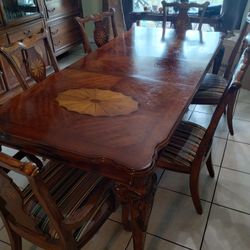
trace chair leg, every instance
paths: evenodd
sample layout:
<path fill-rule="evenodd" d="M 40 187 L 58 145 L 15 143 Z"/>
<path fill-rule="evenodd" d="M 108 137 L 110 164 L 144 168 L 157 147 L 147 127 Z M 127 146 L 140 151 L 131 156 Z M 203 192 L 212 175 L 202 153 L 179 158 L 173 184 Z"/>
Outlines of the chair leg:
<path fill-rule="evenodd" d="M 199 171 L 200 169 L 197 170 L 191 173 L 190 178 L 190 190 L 194 206 L 198 214 L 202 214 L 202 208 L 200 200 L 199 191 Z"/>
<path fill-rule="evenodd" d="M 9 231 L 8 229 L 8 233 L 10 240 L 11 246 L 11 250 L 22 250 L 22 238 L 20 236 L 10 229 Z"/>
<path fill-rule="evenodd" d="M 207 168 L 210 176 L 213 177 L 215 176 L 214 170 L 212 162 L 212 156 L 210 151 L 209 156 L 206 162 Z"/>
<path fill-rule="evenodd" d="M 233 135 L 234 135 L 233 124 L 233 116 L 234 102 L 230 102 L 227 107 L 227 122 L 230 134 Z"/>
<path fill-rule="evenodd" d="M 131 232 L 130 217 L 129 219 L 130 215 L 130 210 L 128 204 L 122 204 L 122 223 L 125 231 L 130 232 Z"/>

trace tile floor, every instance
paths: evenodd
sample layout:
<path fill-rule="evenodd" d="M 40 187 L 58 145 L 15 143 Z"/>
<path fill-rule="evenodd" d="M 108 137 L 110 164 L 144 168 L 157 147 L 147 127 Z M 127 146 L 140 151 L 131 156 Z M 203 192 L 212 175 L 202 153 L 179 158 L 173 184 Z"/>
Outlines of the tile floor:
<path fill-rule="evenodd" d="M 188 176 L 167 171 L 158 170 L 159 182 L 158 188 L 155 196 L 155 200 L 147 232 L 146 245 L 145 250 L 182 250 L 186 249 L 217 250 L 246 250 L 250 249 L 250 132 L 250 91 L 242 89 L 237 102 L 234 119 L 235 136 L 230 136 L 227 127 L 224 116 L 221 120 L 214 139 L 213 150 L 213 160 L 215 168 L 215 178 L 210 178 L 205 168 L 202 169 L 200 181 L 200 188 L 203 210 L 203 215 L 198 215 L 194 210 L 188 186 Z M 120 209 L 104 224 L 97 235 L 83 248 L 89 250 L 102 250 L 106 249 L 113 250 L 132 250 L 131 233 L 123 231 L 120 221 Z M 191 105 L 184 118 L 201 124 L 207 127 L 213 108 L 208 106 L 199 106 Z M 10 250 L 9 240 L 5 228 L 0 221 L 0 250 Z M 11 173 L 11 175 L 21 188 L 25 186 L 26 180 L 19 177 L 18 175 Z M 35 250 L 39 249 L 23 239 L 23 250 Z M 69 56 L 71 61 L 77 60 L 81 55 L 75 52 Z M 60 66 L 67 67 L 68 59 L 62 57 Z M 11 150 L 5 148 L 5 151 L 12 154 Z"/>

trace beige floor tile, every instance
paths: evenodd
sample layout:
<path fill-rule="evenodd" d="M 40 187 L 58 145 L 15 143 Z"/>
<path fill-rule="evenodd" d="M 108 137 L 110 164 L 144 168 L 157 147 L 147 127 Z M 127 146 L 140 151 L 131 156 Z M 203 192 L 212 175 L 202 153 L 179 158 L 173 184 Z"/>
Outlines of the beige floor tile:
<path fill-rule="evenodd" d="M 11 249 L 10 245 L 8 245 L 4 243 L 0 242 L 0 249 L 3 250 L 11 250 Z M 25 250 L 24 248 L 23 250 Z"/>
<path fill-rule="evenodd" d="M 194 104 L 190 104 L 188 109 L 189 111 L 193 111 L 195 109 L 196 105 Z"/>
<path fill-rule="evenodd" d="M 153 236 L 147 234 L 145 243 L 145 247 L 144 250 L 185 250 L 186 248 L 179 246 L 169 242 Z M 133 244 L 132 239 L 127 250 L 133 250 Z"/>
<path fill-rule="evenodd" d="M 12 156 L 16 153 L 18 152 L 18 150 L 3 146 L 2 148 L 2 152 Z"/>
<path fill-rule="evenodd" d="M 250 103 L 246 103 L 238 102 L 236 106 L 235 112 L 234 114 L 234 118 L 236 119 L 240 119 L 250 121 Z"/>
<path fill-rule="evenodd" d="M 0 240 L 2 241 L 10 244 L 9 238 L 7 232 L 5 228 L 2 228 L 2 230 L 0 230 Z"/>
<path fill-rule="evenodd" d="M 23 250 L 42 250 L 42 249 L 36 246 L 35 246 L 30 242 L 24 239 L 22 239 L 22 246 Z M 7 232 L 5 228 L 3 228 L 0 232 L 0 240 L 6 243 L 9 243 L 10 244 L 9 238 Z M 3 249 L 1 248 L 0 248 L 1 250 Z M 7 247 L 6 249 L 8 249 Z"/>
<path fill-rule="evenodd" d="M 122 209 L 120 205 L 119 207 L 115 212 L 111 214 L 109 218 L 112 220 L 116 221 L 117 222 L 121 223 L 122 211 Z"/>
<path fill-rule="evenodd" d="M 233 119 L 234 135 L 234 136 L 229 135 L 229 140 L 231 140 L 246 143 L 250 144 L 250 122 L 241 120 Z"/>
<path fill-rule="evenodd" d="M 211 120 L 211 114 L 203 113 L 194 111 L 192 114 L 191 118 L 189 120 L 195 123 L 199 124 L 204 127 L 207 128 Z M 221 119 L 216 130 L 215 135 L 215 136 L 220 138 L 227 139 L 229 132 L 227 126 L 226 118 L 225 115 L 222 115 Z"/>
<path fill-rule="evenodd" d="M 159 183 L 162 177 L 164 170 L 165 169 L 156 168 L 155 172 L 157 176 L 157 182 Z"/>
<path fill-rule="evenodd" d="M 182 119 L 183 120 L 187 120 L 185 121 L 189 120 L 193 111 L 188 110 L 187 113 L 186 111 Z"/>
<path fill-rule="evenodd" d="M 214 203 L 218 204 L 238 210 L 250 213 L 250 174 L 247 174 L 228 169 L 222 168 L 220 174 L 216 190 L 214 201 Z"/>
<path fill-rule="evenodd" d="M 2 219 L 0 217 L 0 231 L 4 226 Z"/>
<path fill-rule="evenodd" d="M 202 248 L 202 250 L 246 250 L 250 250 L 250 239 L 249 235 L 250 229 L 250 215 L 248 215 L 235 211 L 214 205 L 213 205 L 210 216 Z"/>
<path fill-rule="evenodd" d="M 74 54 L 67 55 L 63 57 L 60 57 L 58 61 L 58 62 L 59 67 L 61 70 L 67 67 L 75 62 L 81 58 L 82 56 L 83 55 L 79 54 L 74 53 Z"/>
<path fill-rule="evenodd" d="M 209 114 L 213 114 L 214 111 L 216 107 L 215 105 L 197 105 L 196 104 L 195 111 Z"/>
<path fill-rule="evenodd" d="M 212 152 L 212 160 L 214 165 L 220 166 L 222 161 L 223 156 L 226 145 L 226 141 L 225 139 L 221 139 L 221 138 L 214 137 L 213 139 Z"/>
<path fill-rule="evenodd" d="M 227 139 L 229 134 L 229 132 L 227 124 L 227 120 L 226 115 L 223 114 L 221 118 L 219 123 L 215 132 L 215 136 L 221 138 Z"/>
<path fill-rule="evenodd" d="M 241 89 L 240 92 L 238 100 L 238 102 L 250 103 L 250 91 L 245 89 Z"/>
<path fill-rule="evenodd" d="M 228 141 L 222 166 L 223 167 L 229 168 L 245 172 L 250 173 L 250 145 L 236 142 L 232 141 Z"/>
<path fill-rule="evenodd" d="M 192 114 L 192 115 L 189 120 L 195 123 L 199 124 L 204 127 L 207 128 L 209 124 L 211 119 L 211 115 L 209 114 L 199 112 L 195 112 L 195 110 Z"/>
<path fill-rule="evenodd" d="M 192 195 L 190 194 L 189 185 L 189 175 L 166 170 L 160 182 L 159 186 L 165 188 L 179 192 L 189 195 Z M 212 202 L 212 199 L 213 195 L 219 170 L 219 167 L 216 166 L 214 167 L 215 171 L 215 177 L 211 178 L 208 173 L 206 166 L 204 165 L 202 168 L 200 175 L 200 195 L 201 199 Z"/>
<path fill-rule="evenodd" d="M 121 224 L 111 221 L 107 221 L 102 227 L 96 235 L 84 246 L 82 250 L 119 250 L 125 250 L 129 241 L 131 237 L 131 233 L 125 232 Z"/>
<path fill-rule="evenodd" d="M 150 218 L 148 230 L 149 233 L 156 235 L 160 237 L 193 249 L 199 249 L 208 214 L 210 203 L 202 202 L 203 210 L 203 215 L 198 215 L 194 209 L 191 197 L 183 195 L 170 191 L 165 190 L 158 188 L 155 198 L 152 212 Z"/>
<path fill-rule="evenodd" d="M 22 242 L 22 246 L 23 250 L 43 250 L 43 249 L 38 247 L 34 245 L 30 242 L 23 239 Z"/>

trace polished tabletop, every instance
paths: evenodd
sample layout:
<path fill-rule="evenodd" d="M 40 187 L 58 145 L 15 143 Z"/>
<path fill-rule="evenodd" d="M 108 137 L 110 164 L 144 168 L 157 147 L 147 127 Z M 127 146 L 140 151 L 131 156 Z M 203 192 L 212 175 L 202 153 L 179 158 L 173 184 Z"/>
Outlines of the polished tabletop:
<path fill-rule="evenodd" d="M 44 81 L 12 99 L 0 108 L 0 140 L 2 144 L 13 146 L 40 155 L 73 163 L 85 169 L 95 170 L 106 176 L 125 183 L 131 183 L 131 176 L 139 176 L 152 172 L 154 162 L 157 156 L 157 152 L 166 144 L 185 111 L 210 65 L 221 43 L 220 33 L 212 32 L 187 31 L 186 35 L 182 40 L 177 37 L 174 30 L 168 30 L 162 37 L 162 29 L 152 28 L 133 27 L 130 31 L 122 35 L 60 72 L 52 75 Z M 56 99 L 59 93 L 71 89 L 84 88 L 111 90 L 131 97 L 138 102 L 138 110 L 128 115 L 101 117 L 96 117 L 80 114 L 67 110 L 59 105 Z"/>
<path fill-rule="evenodd" d="M 60 72 L 53 74 L 41 83 L 22 93 L 0 107 L 0 144 L 12 146 L 25 151 L 65 162 L 86 170 L 94 171 L 115 181 L 114 190 L 122 205 L 122 221 L 125 229 L 132 229 L 134 250 L 143 250 L 147 226 L 156 187 L 156 177 L 154 171 L 154 164 L 159 150 L 167 144 L 169 139 L 182 117 L 198 88 L 200 83 L 212 62 L 221 44 L 221 38 L 220 33 L 210 33 L 195 31 L 189 31 L 181 38 L 172 30 L 168 30 L 163 34 L 162 29 L 134 27 L 129 31 L 122 35 Z M 70 111 L 68 106 L 61 106 L 61 100 L 65 105 L 65 94 L 67 103 L 72 106 L 72 92 L 78 101 L 77 110 L 82 108 L 86 103 L 85 97 L 79 96 L 79 92 L 90 95 L 94 93 L 104 93 L 104 99 L 110 101 L 107 96 L 118 97 L 115 110 L 119 112 L 120 107 L 125 108 L 125 112 L 121 115 L 113 116 L 107 112 L 106 116 L 93 116 Z M 96 94 L 91 97 L 90 102 L 100 105 L 109 106 L 113 115 L 114 108 L 101 100 Z M 128 100 L 120 106 L 119 100 Z M 127 113 L 129 107 L 132 103 L 132 111 Z"/>

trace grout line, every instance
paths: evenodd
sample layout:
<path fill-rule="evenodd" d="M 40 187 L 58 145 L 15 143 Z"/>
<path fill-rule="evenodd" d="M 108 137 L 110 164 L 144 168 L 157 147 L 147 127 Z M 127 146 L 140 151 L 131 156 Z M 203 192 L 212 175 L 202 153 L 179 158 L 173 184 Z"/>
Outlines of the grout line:
<path fill-rule="evenodd" d="M 204 111 L 200 111 L 194 110 L 194 112 L 202 114 L 205 114 L 211 116 L 213 115 L 213 112 L 209 113 Z M 198 103 L 197 105 L 199 105 Z"/>
<path fill-rule="evenodd" d="M 190 120 L 192 116 L 195 111 L 195 109 L 197 105 L 194 104 L 192 104 L 196 106 L 192 109 L 194 110 L 191 110 L 191 113 L 188 119 L 189 120 Z"/>
<path fill-rule="evenodd" d="M 249 104 L 250 106 L 250 102 L 246 102 L 244 101 L 238 100 L 236 105 L 239 103 L 245 104 Z"/>
<path fill-rule="evenodd" d="M 249 143 L 245 142 L 243 142 L 235 140 L 228 138 L 228 141 L 239 143 L 247 145 L 250 145 L 250 141 Z"/>
<path fill-rule="evenodd" d="M 160 176 L 158 181 L 157 182 L 157 188 L 158 188 L 161 180 L 165 172 L 165 169 L 162 168 L 162 170 L 163 170 L 161 175 Z"/>
<path fill-rule="evenodd" d="M 250 175 L 250 173 L 248 172 L 243 171 L 241 170 L 237 170 L 229 167 L 221 166 L 221 168 L 230 170 L 244 174 Z"/>
<path fill-rule="evenodd" d="M 169 191 L 182 195 L 192 198 L 190 194 L 188 194 L 178 191 L 174 190 L 169 188 L 163 187 L 158 186 L 158 188 L 162 190 Z M 202 198 L 200 198 L 200 200 L 208 203 L 211 203 L 211 201 L 206 200 Z"/>
<path fill-rule="evenodd" d="M 122 226 L 123 226 L 123 223 L 114 219 L 110 218 L 107 219 L 113 222 L 118 223 Z"/>
<path fill-rule="evenodd" d="M 227 134 L 226 138 L 224 137 L 219 137 L 219 136 L 215 134 L 214 137 L 215 138 L 225 140 L 227 140 L 228 134 Z M 228 133 L 229 133 L 229 132 L 228 131 Z"/>
<path fill-rule="evenodd" d="M 233 208 L 223 205 L 217 203 L 213 203 L 213 205 L 214 205 L 225 208 L 229 210 L 230 210 L 240 213 L 247 215 L 250 215 L 250 212 L 247 212 L 243 211 Z"/>
<path fill-rule="evenodd" d="M 228 140 L 229 135 L 228 135 L 225 146 L 224 150 L 222 154 L 222 157 L 219 169 L 218 175 L 217 177 L 215 186 L 211 202 L 209 209 L 207 220 L 205 226 L 203 233 L 203 234 L 200 246 L 200 250 L 202 249 L 203 244 L 205 236 L 205 235 L 207 228 L 211 212 L 212 208 L 215 195 L 217 186 L 218 184 L 219 179 L 222 165 L 226 150 L 227 146 Z"/>
<path fill-rule="evenodd" d="M 147 234 L 160 239 L 167 242 L 171 243 L 175 245 L 177 245 L 184 248 L 189 250 L 193 250 L 193 249 L 178 243 L 170 240 L 166 239 L 154 234 L 150 233 L 147 232 Z"/>
<path fill-rule="evenodd" d="M 125 250 L 127 250 L 130 244 L 131 241 L 133 245 L 133 243 L 132 240 L 133 242 L 132 236 L 131 236 L 125 248 Z"/>
<path fill-rule="evenodd" d="M 250 120 L 248 119 L 240 118 L 236 116 L 233 116 L 233 120 L 237 120 L 241 121 L 250 122 Z"/>
<path fill-rule="evenodd" d="M 4 241 L 0 240 L 0 243 L 2 243 L 8 246 L 12 246 L 10 244 Z"/>

